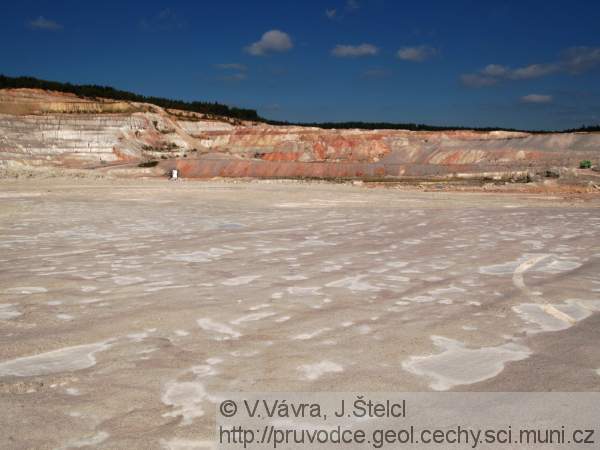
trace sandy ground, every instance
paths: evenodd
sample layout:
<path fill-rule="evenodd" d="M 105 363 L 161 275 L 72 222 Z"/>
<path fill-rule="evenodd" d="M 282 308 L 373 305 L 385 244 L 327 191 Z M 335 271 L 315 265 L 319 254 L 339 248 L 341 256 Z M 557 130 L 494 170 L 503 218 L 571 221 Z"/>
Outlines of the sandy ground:
<path fill-rule="evenodd" d="M 90 448 L 113 449 L 193 449 L 212 448 L 216 393 L 224 391 L 420 391 L 429 390 L 514 391 L 600 391 L 600 259 L 600 200 L 566 201 L 551 196 L 415 192 L 325 184 L 134 181 L 0 181 L 0 449 Z"/>

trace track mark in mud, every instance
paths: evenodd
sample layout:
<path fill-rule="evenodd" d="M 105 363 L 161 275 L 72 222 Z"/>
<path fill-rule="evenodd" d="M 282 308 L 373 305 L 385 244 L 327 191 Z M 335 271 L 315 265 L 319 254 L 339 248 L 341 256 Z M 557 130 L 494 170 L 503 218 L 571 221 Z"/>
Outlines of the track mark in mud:
<path fill-rule="evenodd" d="M 514 271 L 513 276 L 513 282 L 515 286 L 524 291 L 529 292 L 524 282 L 523 274 L 528 270 L 533 267 L 540 262 L 550 256 L 549 254 L 541 254 L 529 258 L 524 262 L 519 265 Z"/>

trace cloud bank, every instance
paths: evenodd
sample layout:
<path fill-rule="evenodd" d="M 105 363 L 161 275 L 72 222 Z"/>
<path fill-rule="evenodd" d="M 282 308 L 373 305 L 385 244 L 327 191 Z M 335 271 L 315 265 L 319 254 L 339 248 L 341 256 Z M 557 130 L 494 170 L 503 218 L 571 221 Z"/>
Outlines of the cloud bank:
<path fill-rule="evenodd" d="M 491 64 L 485 67 L 476 73 L 464 74 L 461 77 L 461 81 L 465 86 L 472 87 L 482 87 L 495 85 L 506 80 L 525 80 L 538 78 L 558 73 L 579 74 L 593 69 L 600 66 L 600 48 L 585 47 L 573 47 L 563 51 L 557 61 L 551 63 L 539 64 L 533 64 L 513 69 L 507 66 L 496 64 Z"/>

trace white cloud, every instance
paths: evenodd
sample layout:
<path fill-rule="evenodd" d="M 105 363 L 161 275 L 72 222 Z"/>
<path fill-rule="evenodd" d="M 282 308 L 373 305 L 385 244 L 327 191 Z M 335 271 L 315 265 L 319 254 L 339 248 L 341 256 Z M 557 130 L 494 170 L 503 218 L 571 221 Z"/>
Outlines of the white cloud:
<path fill-rule="evenodd" d="M 573 47 L 564 51 L 561 56 L 561 64 L 564 69 L 569 72 L 575 74 L 581 73 L 600 65 L 600 48 L 593 48 L 581 46 L 579 47 Z"/>
<path fill-rule="evenodd" d="M 225 63 L 223 64 L 217 64 L 216 63 L 215 68 L 225 70 L 234 70 L 245 71 L 248 69 L 245 65 L 237 63 Z"/>
<path fill-rule="evenodd" d="M 515 80 L 525 79 L 529 79 L 542 77 L 556 72 L 561 68 L 554 64 L 533 64 L 525 67 L 518 68 L 507 73 L 508 77 Z"/>
<path fill-rule="evenodd" d="M 40 16 L 36 19 L 28 22 L 28 26 L 33 29 L 39 30 L 50 31 L 58 31 L 63 29 L 62 25 L 52 20 L 47 19 L 42 16 Z"/>
<path fill-rule="evenodd" d="M 332 9 L 326 9 L 325 14 L 329 19 L 333 19 L 335 18 L 337 14 L 337 10 L 334 8 Z"/>
<path fill-rule="evenodd" d="M 242 81 L 246 79 L 247 79 L 247 77 L 246 73 L 241 72 L 237 72 L 232 74 L 219 77 L 220 80 L 225 81 Z"/>
<path fill-rule="evenodd" d="M 423 45 L 421 46 L 407 47 L 403 47 L 399 49 L 397 53 L 397 57 L 402 60 L 417 62 L 422 62 L 433 57 L 437 54 L 437 50 L 429 46 Z"/>
<path fill-rule="evenodd" d="M 532 94 L 531 94 L 521 97 L 521 101 L 524 103 L 543 104 L 551 103 L 553 101 L 553 97 L 550 95 Z"/>
<path fill-rule="evenodd" d="M 471 87 L 481 87 L 494 85 L 503 80 L 523 80 L 539 78 L 554 73 L 558 72 L 562 69 L 556 64 L 534 64 L 514 69 L 502 65 L 494 64 L 490 64 L 478 72 L 471 74 L 465 74 L 461 76 L 461 80 L 464 85 Z"/>
<path fill-rule="evenodd" d="M 509 72 L 509 68 L 505 66 L 495 64 L 491 64 L 487 66 L 481 71 L 482 75 L 494 77 L 500 77 L 504 76 Z"/>
<path fill-rule="evenodd" d="M 346 9 L 350 11 L 354 11 L 360 8 L 360 5 L 358 1 L 356 0 L 347 0 L 346 5 Z"/>
<path fill-rule="evenodd" d="M 154 17 L 144 18 L 140 21 L 140 27 L 144 30 L 152 32 L 164 31 L 179 30 L 186 28 L 187 24 L 185 20 L 182 18 L 174 11 L 169 8 L 167 8 L 158 12 Z"/>
<path fill-rule="evenodd" d="M 371 56 L 375 55 L 380 51 L 377 47 L 371 44 L 364 43 L 356 46 L 350 45 L 338 45 L 332 49 L 331 54 L 337 57 L 356 57 Z"/>
<path fill-rule="evenodd" d="M 465 74 L 460 77 L 462 84 L 469 87 L 480 87 L 491 86 L 497 84 L 499 80 L 496 78 L 479 74 Z"/>
<path fill-rule="evenodd" d="M 465 74 L 461 76 L 462 83 L 467 86 L 474 87 L 490 86 L 498 83 L 504 80 L 526 80 L 544 77 L 552 74 L 561 73 L 579 74 L 593 69 L 600 66 L 600 48 L 582 47 L 572 47 L 562 52 L 559 60 L 551 63 L 541 64 L 533 64 L 513 69 L 506 66 L 495 64 L 490 64 L 478 72 L 470 74 Z"/>
<path fill-rule="evenodd" d="M 247 79 L 247 68 L 245 65 L 238 63 L 224 63 L 220 64 L 215 64 L 214 67 L 226 73 L 227 74 L 219 77 L 218 76 L 218 80 L 232 82 L 230 81 L 238 82 Z"/>
<path fill-rule="evenodd" d="M 361 74 L 361 78 L 366 79 L 379 79 L 388 77 L 392 74 L 391 73 L 390 71 L 383 68 L 382 68 L 376 67 L 378 68 L 374 68 L 366 70 Z"/>
<path fill-rule="evenodd" d="M 255 56 L 261 56 L 273 52 L 284 52 L 290 50 L 293 46 L 292 40 L 288 34 L 279 30 L 271 30 L 264 33 L 260 40 L 246 47 L 247 52 Z"/>

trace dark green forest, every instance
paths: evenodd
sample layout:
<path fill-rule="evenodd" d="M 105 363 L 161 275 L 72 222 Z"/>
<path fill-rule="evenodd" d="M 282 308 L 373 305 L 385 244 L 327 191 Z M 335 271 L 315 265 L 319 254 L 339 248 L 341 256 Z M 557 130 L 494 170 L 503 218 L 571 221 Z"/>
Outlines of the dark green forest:
<path fill-rule="evenodd" d="M 294 123 L 278 121 L 266 121 L 270 124 L 275 125 L 294 125 L 316 127 L 327 129 L 365 129 L 369 130 L 382 129 L 400 130 L 421 131 L 442 131 L 465 130 L 472 130 L 485 132 L 488 131 L 525 131 L 507 128 L 482 128 L 451 126 L 437 126 L 424 124 L 408 123 L 369 122 L 352 121 L 350 122 L 335 122 L 313 123 Z"/>
<path fill-rule="evenodd" d="M 358 121 L 342 122 L 329 122 L 299 123 L 269 120 L 259 116 L 256 110 L 233 107 L 215 102 L 207 102 L 195 101 L 189 102 L 158 97 L 141 95 L 116 89 L 108 86 L 92 85 L 81 85 L 43 80 L 32 77 L 9 77 L 0 74 L 0 89 L 11 88 L 33 88 L 71 93 L 83 98 L 104 98 L 118 100 L 150 103 L 161 107 L 227 117 L 235 119 L 256 121 L 276 125 L 305 126 L 318 127 L 326 129 L 383 129 L 421 131 L 449 131 L 453 130 L 496 131 L 523 131 L 539 133 L 547 133 L 552 131 L 526 130 L 492 127 L 436 126 L 432 125 L 411 123 L 365 122 Z M 559 132 L 600 132 L 600 125 L 584 126 L 574 129 L 562 130 Z"/>
<path fill-rule="evenodd" d="M 244 120 L 263 121 L 258 115 L 256 110 L 231 107 L 224 104 L 198 101 L 188 102 L 157 97 L 149 97 L 113 88 L 108 86 L 90 85 L 80 85 L 43 80 L 31 77 L 8 77 L 0 74 L 0 89 L 9 88 L 33 88 L 71 93 L 83 98 L 104 98 L 118 100 L 150 103 L 165 108 L 169 108 L 227 117 Z"/>

